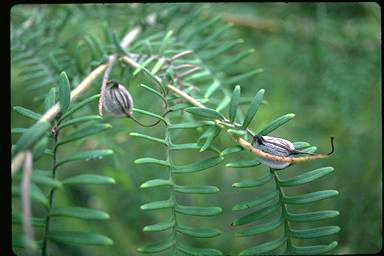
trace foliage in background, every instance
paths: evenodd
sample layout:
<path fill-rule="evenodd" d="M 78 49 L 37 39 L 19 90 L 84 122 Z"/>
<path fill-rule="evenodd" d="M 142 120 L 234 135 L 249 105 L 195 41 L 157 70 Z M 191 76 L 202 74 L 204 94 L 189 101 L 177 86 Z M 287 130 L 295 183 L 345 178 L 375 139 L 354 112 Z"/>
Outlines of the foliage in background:
<path fill-rule="evenodd" d="M 171 5 L 106 5 L 18 6 L 12 9 L 12 29 L 17 33 L 29 25 L 23 21 L 31 17 L 39 25 L 33 33 L 24 33 L 30 38 L 24 38 L 29 44 L 25 46 L 12 42 L 12 51 L 29 48 L 23 60 L 31 61 L 26 75 L 18 64 L 12 64 L 12 105 L 32 106 L 33 111 L 43 113 L 43 105 L 49 106 L 57 79 L 63 70 L 67 73 L 71 88 L 75 86 L 95 67 L 105 61 L 105 55 L 116 51 L 116 38 L 120 38 L 151 11 L 161 8 L 160 21 L 153 30 L 162 32 L 157 34 L 148 29 L 131 49 L 147 54 L 157 53 L 169 29 L 173 29 L 172 41 L 176 51 L 192 49 L 197 53 L 191 60 L 204 69 L 195 78 L 204 78 L 204 71 L 212 72 L 201 81 L 190 80 L 200 85 L 190 92 L 198 99 L 209 98 L 207 106 L 221 110 L 229 104 L 233 87 L 240 83 L 244 98 L 240 103 L 240 117 L 238 121 L 242 121 L 241 112 L 246 113 L 249 103 L 260 88 L 266 89 L 268 102 L 259 111 L 249 128 L 260 131 L 279 113 L 295 112 L 299 118 L 274 135 L 292 140 L 316 139 L 322 149 L 326 146 L 324 139 L 332 135 L 336 137 L 338 157 L 330 158 L 326 163 L 337 167 L 335 174 L 341 179 L 323 179 L 315 182 L 310 190 L 306 187 L 296 187 L 291 193 L 296 195 L 327 188 L 341 188 L 338 206 L 342 216 L 335 222 L 344 228 L 339 234 L 340 252 L 373 252 L 381 248 L 381 204 L 371 207 L 376 202 L 381 202 L 380 169 L 381 144 L 377 146 L 368 157 L 359 152 L 371 152 L 368 145 L 376 145 L 379 129 L 364 125 L 371 121 L 375 127 L 379 127 L 378 106 L 379 74 L 378 38 L 374 37 L 378 32 L 374 6 L 347 5 L 340 9 L 348 14 L 339 16 L 336 5 L 280 5 L 256 4 L 231 5 L 232 13 L 227 12 L 228 4 L 205 8 L 194 16 L 189 5 Z M 61 167 L 58 179 L 62 180 L 76 173 L 94 173 L 112 176 L 118 185 L 103 188 L 98 186 L 74 188 L 55 195 L 55 201 L 62 206 L 86 205 L 107 210 L 112 217 L 106 223 L 95 224 L 57 219 L 55 226 L 62 228 L 70 224 L 73 230 L 100 230 L 114 240 L 114 246 L 102 248 L 54 246 L 55 254 L 98 255 L 136 254 L 136 249 L 145 243 L 159 238 L 158 234 L 141 236 L 143 225 L 165 220 L 167 213 L 139 212 L 139 205 L 155 200 L 152 190 L 138 190 L 140 184 L 155 177 L 166 178 L 167 174 L 158 168 L 146 168 L 132 164 L 140 156 L 164 157 L 164 153 L 135 138 L 128 133 L 148 133 L 134 126 L 130 120 L 105 118 L 105 123 L 112 123 L 112 128 L 101 136 L 87 138 L 76 143 L 78 149 L 111 148 L 115 151 L 114 162 L 105 160 L 105 165 L 89 163 Z M 271 233 L 272 237 L 234 238 L 228 227 L 234 218 L 230 210 L 235 203 L 256 198 L 247 188 L 242 194 L 229 188 L 231 184 L 242 179 L 256 179 L 266 173 L 262 168 L 234 169 L 233 160 L 249 159 L 253 155 L 243 154 L 238 156 L 228 155 L 225 161 L 227 169 L 222 164 L 205 172 L 193 173 L 193 183 L 190 177 L 177 177 L 177 184 L 215 185 L 221 191 L 208 197 L 197 195 L 176 195 L 176 201 L 195 205 L 219 205 L 224 211 L 214 219 L 214 224 L 225 232 L 215 238 L 205 239 L 200 243 L 186 236 L 182 238 L 192 246 L 217 248 L 226 253 L 235 255 L 245 248 L 276 238 L 276 234 Z M 140 74 L 133 77 L 134 70 L 122 65 L 114 67 L 112 75 L 128 88 L 134 97 L 136 107 L 160 114 L 161 100 L 137 85 L 151 82 Z M 211 136 L 200 128 L 195 131 L 184 132 L 177 136 L 177 143 L 188 143 Z M 178 216 L 178 221 L 207 228 L 212 221 Z M 336 200 L 327 200 L 315 207 L 300 208 L 300 212 L 321 209 L 336 209 Z M 310 163 L 280 172 L 282 176 L 294 176 L 313 167 Z M 29 127 L 32 123 L 17 117 L 16 110 L 12 112 L 12 127 Z M 356 195 L 360 203 L 354 212 L 350 211 L 355 186 L 360 186 L 365 194 Z M 213 145 L 221 149 L 231 144 L 228 136 L 222 132 Z M 192 152 L 174 154 L 178 164 L 190 162 Z M 216 11 L 223 9 L 223 19 L 234 23 L 230 30 L 216 19 Z M 151 136 L 164 136 L 164 125 L 151 129 Z M 367 206 L 372 217 L 363 221 L 371 221 L 371 225 L 359 225 L 361 216 L 366 215 Z M 91 101 L 90 107 L 80 115 L 96 114 L 96 103 Z M 48 156 L 38 161 L 41 168 L 51 168 Z M 99 78 L 87 95 L 97 94 L 101 82 Z M 159 190 L 156 197 L 161 201 L 168 193 L 168 189 Z M 260 73 L 259 65 L 268 71 L 254 78 L 243 75 Z M 220 55 L 213 54 L 226 46 L 225 41 L 233 45 Z M 73 151 L 73 146 L 60 149 L 63 156 Z M 367 239 L 367 243 L 355 247 L 356 239 Z M 366 232 L 366 236 L 356 237 L 356 228 Z M 21 129 L 14 133 L 13 144 L 17 141 Z M 371 108 L 357 103 L 362 101 L 370 102 Z M 249 13 L 249 17 L 236 15 L 237 8 L 241 14 Z M 28 97 L 19 91 L 30 89 Z M 249 51 L 245 45 L 250 43 L 254 51 Z M 333 47 L 346 50 L 332 52 Z M 140 116 L 144 122 L 154 120 Z M 365 44 L 349 44 L 355 40 Z M 217 87 L 214 81 L 220 81 L 222 86 Z M 180 118 L 190 118 L 187 112 Z M 246 42 L 241 46 L 239 36 Z M 43 22 L 50 18 L 57 22 Z M 210 35 L 214 39 L 208 47 Z M 39 216 L 42 209 L 34 209 Z M 348 18 L 350 26 L 343 23 Z M 179 122 L 183 119 L 171 116 Z M 341 157 L 341 152 L 349 152 Z M 214 38 L 216 32 L 220 39 Z"/>

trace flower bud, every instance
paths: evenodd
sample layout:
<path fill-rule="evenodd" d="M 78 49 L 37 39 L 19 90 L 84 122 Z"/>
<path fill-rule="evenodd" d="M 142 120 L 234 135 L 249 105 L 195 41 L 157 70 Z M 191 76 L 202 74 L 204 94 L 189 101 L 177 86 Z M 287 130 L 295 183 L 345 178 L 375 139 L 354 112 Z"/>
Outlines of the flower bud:
<path fill-rule="evenodd" d="M 103 105 L 112 115 L 117 116 L 124 116 L 131 117 L 133 113 L 132 111 L 133 105 L 133 101 L 131 96 L 125 87 L 119 84 L 116 80 L 112 80 L 107 83 L 107 85 L 103 99 Z"/>
<path fill-rule="evenodd" d="M 286 157 L 297 151 L 295 151 L 293 143 L 287 140 L 279 138 L 267 136 L 257 136 L 253 137 L 252 146 L 266 153 L 277 156 L 281 156 Z M 267 159 L 260 157 L 258 157 L 261 163 L 274 169 L 282 169 L 290 165 L 290 163 Z"/>

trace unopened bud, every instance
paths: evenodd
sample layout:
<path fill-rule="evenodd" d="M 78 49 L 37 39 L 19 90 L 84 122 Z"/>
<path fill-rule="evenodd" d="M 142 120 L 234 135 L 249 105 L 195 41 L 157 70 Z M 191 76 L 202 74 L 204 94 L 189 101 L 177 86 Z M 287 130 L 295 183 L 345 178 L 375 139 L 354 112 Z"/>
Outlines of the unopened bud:
<path fill-rule="evenodd" d="M 103 99 L 103 105 L 112 115 L 117 116 L 124 116 L 131 117 L 132 115 L 133 101 L 131 96 L 125 87 L 121 85 L 115 80 L 112 80 L 107 83 L 107 85 Z"/>

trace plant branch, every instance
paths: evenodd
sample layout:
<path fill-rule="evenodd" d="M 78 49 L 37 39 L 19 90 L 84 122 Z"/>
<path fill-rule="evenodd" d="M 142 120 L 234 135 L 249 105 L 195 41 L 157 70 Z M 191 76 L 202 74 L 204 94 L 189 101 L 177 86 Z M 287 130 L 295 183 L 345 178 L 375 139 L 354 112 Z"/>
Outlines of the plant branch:
<path fill-rule="evenodd" d="M 32 172 L 32 155 L 31 151 L 27 151 L 26 153 L 25 151 L 25 159 L 24 163 L 23 174 L 21 183 L 22 201 L 22 213 L 23 211 L 22 220 L 23 232 L 25 236 L 24 240 L 24 244 L 25 242 L 27 248 L 30 248 L 31 243 L 33 240 L 33 231 L 31 223 L 31 208 L 29 188 L 30 188 L 30 183 Z"/>

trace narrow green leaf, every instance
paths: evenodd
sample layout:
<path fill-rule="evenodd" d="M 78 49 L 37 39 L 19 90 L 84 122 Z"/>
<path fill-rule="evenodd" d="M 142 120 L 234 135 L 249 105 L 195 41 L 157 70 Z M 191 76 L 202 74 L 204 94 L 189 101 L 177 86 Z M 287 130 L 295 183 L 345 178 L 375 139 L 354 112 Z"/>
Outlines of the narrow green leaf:
<path fill-rule="evenodd" d="M 208 70 L 202 70 L 204 71 L 194 73 L 194 74 L 189 75 L 183 79 L 186 82 L 194 81 L 196 84 L 196 82 L 200 82 L 206 80 L 211 79 L 212 73 Z"/>
<path fill-rule="evenodd" d="M 201 161 L 186 165 L 173 166 L 172 172 L 175 173 L 188 173 L 200 171 L 216 166 L 224 160 L 225 159 L 219 156 L 215 156 Z"/>
<path fill-rule="evenodd" d="M 17 154 L 18 152 L 29 148 L 43 136 L 48 130 L 51 126 L 49 122 L 43 121 L 36 123 L 27 130 L 20 138 L 16 143 L 12 151 L 13 155 Z"/>
<path fill-rule="evenodd" d="M 291 253 L 301 255 L 319 255 L 327 253 L 336 248 L 338 244 L 337 241 L 333 241 L 333 242 L 327 245 L 322 245 L 302 246 L 295 246 L 291 243 L 289 247 L 287 248 Z"/>
<path fill-rule="evenodd" d="M 277 228 L 282 224 L 284 223 L 284 219 L 281 215 L 280 217 L 273 220 L 269 222 L 261 224 L 259 224 L 235 233 L 235 236 L 239 237 L 250 236 L 267 232 L 271 231 Z"/>
<path fill-rule="evenodd" d="M 204 138 L 206 139 L 204 145 L 201 147 L 200 152 L 202 152 L 206 150 L 211 144 L 216 137 L 218 136 L 222 129 L 217 126 L 212 126 L 208 128 L 205 133 L 203 133 L 199 140 Z"/>
<path fill-rule="evenodd" d="M 264 94 L 265 90 L 264 89 L 260 89 L 253 99 L 250 105 L 247 113 L 243 122 L 242 127 L 244 129 L 246 129 L 249 125 L 254 117 L 262 101 Z"/>
<path fill-rule="evenodd" d="M 205 47 L 206 47 L 211 43 L 215 41 L 220 35 L 224 34 L 225 31 L 229 29 L 232 25 L 228 24 L 227 24 L 223 26 L 222 26 L 218 29 L 216 29 L 214 33 L 212 33 L 203 40 L 199 42 L 198 46 L 196 48 L 195 46 L 195 51 L 198 51 Z"/>
<path fill-rule="evenodd" d="M 157 91 L 150 87 L 143 84 L 138 85 L 144 88 L 150 92 L 158 96 L 163 99 L 164 99 L 163 95 L 161 94 Z"/>
<path fill-rule="evenodd" d="M 170 218 L 170 219 L 164 222 L 159 223 L 151 225 L 148 225 L 143 228 L 143 231 L 146 232 L 154 232 L 163 231 L 171 228 L 175 226 L 176 223 L 174 219 L 172 218 Z"/>
<path fill-rule="evenodd" d="M 228 128 L 227 132 L 234 135 L 242 137 L 243 136 L 247 135 L 247 132 L 245 130 L 229 129 Z"/>
<path fill-rule="evenodd" d="M 273 179 L 273 175 L 270 173 L 268 173 L 268 174 L 256 180 L 244 180 L 233 184 L 232 187 L 239 188 L 252 188 L 261 186 L 267 183 L 271 180 Z"/>
<path fill-rule="evenodd" d="M 222 156 L 228 155 L 230 154 L 240 152 L 244 150 L 244 148 L 239 145 L 234 145 L 236 146 L 232 146 L 225 149 L 219 154 Z"/>
<path fill-rule="evenodd" d="M 240 98 L 240 93 L 241 89 L 239 85 L 238 85 L 234 88 L 233 93 L 230 101 L 229 112 L 229 119 L 232 124 L 235 120 L 238 107 Z"/>
<path fill-rule="evenodd" d="M 71 245 L 112 245 L 113 241 L 109 238 L 103 235 L 95 233 L 85 232 L 79 232 L 59 231 L 50 231 L 47 236 L 49 240 L 60 243 Z"/>
<path fill-rule="evenodd" d="M 223 90 L 224 96 L 217 107 L 216 108 L 215 110 L 219 112 L 226 108 L 230 103 L 231 97 L 230 93 L 225 90 Z"/>
<path fill-rule="evenodd" d="M 198 186 L 194 185 L 196 186 L 189 185 L 181 186 L 177 185 L 174 189 L 176 192 L 192 194 L 206 194 L 215 193 L 219 191 L 219 189 L 215 186 L 202 185 Z"/>
<path fill-rule="evenodd" d="M 310 146 L 311 145 L 307 142 L 294 142 L 293 144 L 295 149 L 300 149 L 305 148 Z"/>
<path fill-rule="evenodd" d="M 58 146 L 77 140 L 100 133 L 112 127 L 110 124 L 94 124 L 75 131 L 71 134 L 67 135 L 64 139 L 58 141 L 56 145 L 57 146 Z"/>
<path fill-rule="evenodd" d="M 71 120 L 64 123 L 58 126 L 58 129 L 62 129 L 69 126 L 73 125 L 78 124 L 89 121 L 101 120 L 102 119 L 101 116 L 97 115 L 89 115 L 87 116 L 83 116 L 76 118 L 71 119 Z"/>
<path fill-rule="evenodd" d="M 197 256 L 218 256 L 223 255 L 221 252 L 215 249 L 207 248 L 198 248 L 187 246 L 180 242 L 178 242 L 176 246 L 177 249 L 182 252 L 188 255 Z"/>
<path fill-rule="evenodd" d="M 139 67 L 135 69 L 132 75 L 134 77 L 145 68 L 148 64 L 154 60 L 154 58 L 151 58 L 151 57 L 147 59 L 142 63 L 141 63 Z"/>
<path fill-rule="evenodd" d="M 205 94 L 204 93 L 204 98 L 207 99 L 219 88 L 221 84 L 220 83 L 217 79 L 214 79 L 213 83 L 208 87 Z"/>
<path fill-rule="evenodd" d="M 168 208 L 174 207 L 175 203 L 173 200 L 164 200 L 162 201 L 156 201 L 144 204 L 140 206 L 140 209 L 143 210 L 152 210 Z"/>
<path fill-rule="evenodd" d="M 289 213 L 288 212 L 286 216 L 287 220 L 288 220 L 292 222 L 308 222 L 321 220 L 331 218 L 336 217 L 340 214 L 339 213 L 338 211 L 330 210 L 324 210 L 322 211 L 310 212 L 297 214 Z"/>
<path fill-rule="evenodd" d="M 282 206 L 277 202 L 275 201 L 269 201 L 264 207 L 260 208 L 255 211 L 240 217 L 234 220 L 231 224 L 233 226 L 249 224 L 250 223 L 260 219 L 274 212 Z"/>
<path fill-rule="evenodd" d="M 37 160 L 43 155 L 46 148 L 48 144 L 48 137 L 44 137 L 38 141 L 34 146 L 32 150 L 33 156 L 33 160 L 35 161 Z"/>
<path fill-rule="evenodd" d="M 231 209 L 233 210 L 241 210 L 256 207 L 274 199 L 280 195 L 275 191 L 270 191 L 272 192 L 267 192 L 260 194 L 258 199 L 248 201 L 244 201 L 237 204 Z"/>
<path fill-rule="evenodd" d="M 330 198 L 339 195 L 338 191 L 334 190 L 326 190 L 322 191 L 319 191 L 305 194 L 296 196 L 283 196 L 284 203 L 289 204 L 305 204 L 315 202 L 321 200 Z"/>
<path fill-rule="evenodd" d="M 222 209 L 219 207 L 199 207 L 185 206 L 177 204 L 175 208 L 176 212 L 182 214 L 186 215 L 199 216 L 213 216 L 218 214 L 222 212 Z"/>
<path fill-rule="evenodd" d="M 191 107 L 184 110 L 189 113 L 190 113 L 199 117 L 211 119 L 215 119 L 224 120 L 225 118 L 222 114 L 212 109 L 206 108 L 195 107 Z"/>
<path fill-rule="evenodd" d="M 214 57 L 215 57 L 235 46 L 244 42 L 244 40 L 242 39 L 237 39 L 237 40 L 226 42 L 221 42 L 221 44 L 215 49 L 213 49 L 207 52 L 207 54 L 203 55 L 202 56 L 203 59 L 214 59 Z"/>
<path fill-rule="evenodd" d="M 172 236 L 166 240 L 157 243 L 144 246 L 137 249 L 139 253 L 149 253 L 151 254 L 160 252 L 165 250 L 173 246 L 176 242 L 175 238 Z"/>
<path fill-rule="evenodd" d="M 68 110 L 70 103 L 71 90 L 68 78 L 65 72 L 62 72 L 60 75 L 58 85 L 58 98 L 60 105 L 60 111 L 61 113 L 65 113 Z"/>
<path fill-rule="evenodd" d="M 330 167 L 322 167 L 324 168 L 319 168 L 312 171 L 306 172 L 300 175 L 298 175 L 292 178 L 284 180 L 278 180 L 279 185 L 284 187 L 301 185 L 315 180 L 320 178 L 328 174 L 329 173 L 334 171 L 334 168 Z"/>
<path fill-rule="evenodd" d="M 182 225 L 179 224 L 176 228 L 177 231 L 185 235 L 192 236 L 190 237 L 205 238 L 209 238 L 217 236 L 221 234 L 221 232 L 219 229 L 205 228 L 195 228 Z"/>
<path fill-rule="evenodd" d="M 168 129 L 185 129 L 196 128 L 200 127 L 205 126 L 215 125 L 215 122 L 211 121 L 194 121 L 192 122 L 188 122 L 177 124 L 173 124 L 169 125 Z"/>
<path fill-rule="evenodd" d="M 89 208 L 79 207 L 69 207 L 67 208 L 52 208 L 49 213 L 50 216 L 60 216 L 78 218 L 83 219 L 96 220 L 100 220 L 109 219 L 110 217 L 107 213 L 99 210 Z"/>
<path fill-rule="evenodd" d="M 81 160 L 85 160 L 87 161 L 93 159 L 102 159 L 103 157 L 112 155 L 114 153 L 112 150 L 108 149 L 106 150 L 93 150 L 78 152 L 71 155 L 57 162 L 56 167 L 68 162 Z"/>
<path fill-rule="evenodd" d="M 62 183 L 58 180 L 51 177 L 45 176 L 47 175 L 43 175 L 35 174 L 33 171 L 31 178 L 32 181 L 38 184 L 45 185 L 51 187 L 60 188 L 62 187 Z"/>
<path fill-rule="evenodd" d="M 74 106 L 73 106 L 64 114 L 63 114 L 59 120 L 59 121 L 63 120 L 72 114 L 86 105 L 98 99 L 99 99 L 100 94 L 96 94 L 78 103 Z"/>
<path fill-rule="evenodd" d="M 167 123 L 165 119 L 161 116 L 154 113 L 153 113 L 143 110 L 135 108 L 132 109 L 135 114 L 135 112 L 137 113 L 141 113 L 141 114 L 149 116 L 154 117 L 157 119 L 159 119 L 165 122 L 166 123 Z"/>
<path fill-rule="evenodd" d="M 13 109 L 20 114 L 26 117 L 37 121 L 38 120 L 40 119 L 42 115 L 35 112 L 26 108 L 19 106 L 14 106 Z"/>
<path fill-rule="evenodd" d="M 148 158 L 140 158 L 135 160 L 134 163 L 137 164 L 157 164 L 163 166 L 170 167 L 170 163 L 168 161 L 156 159 L 155 158 L 151 158 L 147 157 Z"/>
<path fill-rule="evenodd" d="M 196 35 L 201 32 L 205 29 L 219 22 L 220 18 L 219 16 L 216 16 L 207 21 L 202 22 L 201 25 L 198 26 L 186 32 L 188 32 L 190 33 L 185 36 L 183 36 L 183 38 L 184 42 L 188 42 Z"/>
<path fill-rule="evenodd" d="M 174 186 L 174 184 L 173 182 L 169 180 L 159 179 L 151 179 L 153 180 L 149 180 L 140 185 L 140 188 L 149 188 L 163 186 Z"/>
<path fill-rule="evenodd" d="M 254 75 L 264 72 L 265 71 L 261 68 L 253 70 L 252 70 L 248 72 L 235 76 L 233 76 L 229 79 L 222 81 L 227 85 L 238 84 L 242 81 L 247 79 L 253 76 Z"/>
<path fill-rule="evenodd" d="M 160 143 L 164 145 L 167 145 L 166 141 L 163 139 L 153 137 L 148 135 L 147 135 L 133 132 L 128 134 L 134 137 L 142 138 L 147 140 Z"/>
<path fill-rule="evenodd" d="M 227 69 L 229 66 L 230 68 L 232 67 L 242 60 L 250 55 L 256 51 L 253 49 L 248 49 L 234 56 L 231 56 L 231 58 L 229 58 L 229 60 L 219 66 L 217 69 L 222 71 L 223 70 Z"/>
<path fill-rule="evenodd" d="M 326 226 L 324 227 L 320 227 L 307 229 L 303 229 L 299 230 L 290 228 L 288 233 L 290 237 L 301 239 L 309 239 L 321 237 L 331 235 L 339 232 L 341 227 L 337 226 Z"/>
<path fill-rule="evenodd" d="M 17 134 L 21 133 L 21 134 L 27 131 L 29 129 L 27 128 L 12 128 L 11 130 L 11 134 Z"/>
<path fill-rule="evenodd" d="M 54 87 L 50 89 L 46 96 L 44 100 L 44 110 L 47 111 L 53 106 L 55 105 L 56 101 L 56 87 L 55 89 Z"/>
<path fill-rule="evenodd" d="M 157 62 L 153 68 L 151 72 L 152 75 L 155 75 L 160 69 L 164 64 L 165 62 L 165 58 L 160 58 Z"/>
<path fill-rule="evenodd" d="M 62 179 L 62 184 L 67 185 L 89 184 L 114 184 L 116 183 L 114 179 L 111 177 L 104 176 L 98 175 L 82 174 L 84 175 L 79 175 L 70 177 L 63 180 Z"/>
<path fill-rule="evenodd" d="M 45 227 L 46 220 L 47 219 L 43 218 L 32 217 L 31 220 L 31 225 L 34 227 Z M 21 213 L 17 213 L 13 211 L 12 212 L 12 224 L 22 224 L 22 215 Z"/>
<path fill-rule="evenodd" d="M 257 246 L 249 248 L 240 252 L 239 256 L 244 256 L 248 255 L 252 256 L 261 254 L 265 254 L 270 252 L 280 247 L 286 242 L 287 238 L 287 237 L 284 236 L 270 242 L 263 243 Z"/>
<path fill-rule="evenodd" d="M 236 168 L 246 168 L 253 167 L 257 166 L 261 164 L 259 160 L 255 159 L 253 160 L 244 160 L 227 163 L 225 166 L 227 167 Z"/>
<path fill-rule="evenodd" d="M 30 198 L 36 202 L 38 202 L 48 207 L 48 199 L 45 195 L 40 189 L 39 187 L 32 183 L 30 185 L 29 194 Z M 20 187 L 18 186 L 11 186 L 11 191 L 12 197 L 14 196 L 18 197 L 19 195 L 20 197 L 22 192 Z"/>
<path fill-rule="evenodd" d="M 284 115 L 274 120 L 270 123 L 263 129 L 257 134 L 263 136 L 268 135 L 268 134 L 281 126 L 286 123 L 294 117 L 295 117 L 295 114 L 291 113 Z"/>

